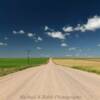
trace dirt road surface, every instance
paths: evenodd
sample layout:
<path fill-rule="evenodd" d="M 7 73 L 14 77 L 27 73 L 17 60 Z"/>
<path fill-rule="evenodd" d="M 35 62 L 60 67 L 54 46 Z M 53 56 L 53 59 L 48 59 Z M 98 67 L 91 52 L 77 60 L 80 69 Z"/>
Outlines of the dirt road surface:
<path fill-rule="evenodd" d="M 60 66 L 55 64 L 50 60 L 48 64 L 39 66 L 40 67 L 31 68 L 8 75 L 0 78 L 0 100 L 100 100 L 100 76 L 95 74 L 90 73 L 77 70 L 65 67 Z"/>

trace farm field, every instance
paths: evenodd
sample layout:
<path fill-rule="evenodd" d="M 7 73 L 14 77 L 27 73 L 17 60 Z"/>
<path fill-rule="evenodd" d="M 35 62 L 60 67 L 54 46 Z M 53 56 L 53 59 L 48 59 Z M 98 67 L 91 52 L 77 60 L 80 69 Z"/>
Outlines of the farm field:
<path fill-rule="evenodd" d="M 48 59 L 49 58 L 32 58 L 29 60 L 25 58 L 0 58 L 0 76 L 7 75 L 7 74 L 15 72 L 21 70 L 31 67 L 38 66 L 41 64 L 43 64 L 47 63 Z"/>
<path fill-rule="evenodd" d="M 13 74 L 10 74 L 6 76 L 2 77 L 0 77 L 0 100 L 21 100 L 23 99 L 28 100 L 32 98 L 32 100 L 34 99 L 35 100 L 63 100 L 63 96 L 65 99 L 66 100 L 74 100 L 99 100 L 100 96 L 100 76 L 92 73 L 88 73 L 84 71 L 77 70 L 59 65 L 55 64 L 52 60 L 53 59 L 49 59 L 47 64 L 42 65 L 38 67 L 35 67 L 29 68 L 26 70 L 19 71 Z M 45 96 L 45 98 L 42 97 Z M 48 98 L 49 95 L 49 99 Z"/>
<path fill-rule="evenodd" d="M 73 68 L 86 71 L 96 73 L 96 74 L 100 74 L 100 59 L 98 58 L 71 58 L 73 59 L 69 58 L 71 59 L 66 58 L 68 59 L 64 58 L 60 59 L 61 58 L 57 58 L 52 60 L 57 64 L 62 65 L 64 66 Z"/>

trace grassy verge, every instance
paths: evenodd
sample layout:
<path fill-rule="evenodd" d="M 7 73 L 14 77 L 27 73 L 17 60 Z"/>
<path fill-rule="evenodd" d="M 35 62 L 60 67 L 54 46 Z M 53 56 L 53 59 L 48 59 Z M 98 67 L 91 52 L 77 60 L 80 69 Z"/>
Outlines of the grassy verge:
<path fill-rule="evenodd" d="M 0 76 L 7 75 L 7 74 L 22 70 L 30 67 L 38 66 L 42 64 L 44 64 L 48 62 L 48 58 L 31 58 L 29 62 L 27 59 L 23 58 L 0 58 Z"/>
<path fill-rule="evenodd" d="M 88 65 L 88 67 L 82 66 L 72 66 L 72 68 L 73 68 L 85 71 L 90 72 L 97 73 L 95 74 L 100 74 L 100 68 L 93 67 L 89 67 Z"/>
<path fill-rule="evenodd" d="M 95 58 L 90 58 L 92 59 L 87 58 L 81 59 L 83 58 L 79 59 L 80 58 L 76 59 L 54 59 L 54 61 L 56 64 L 63 65 L 64 66 L 73 68 L 85 71 L 90 72 L 97 73 L 95 74 L 100 74 L 100 59 L 98 58 L 99 59 Z"/>

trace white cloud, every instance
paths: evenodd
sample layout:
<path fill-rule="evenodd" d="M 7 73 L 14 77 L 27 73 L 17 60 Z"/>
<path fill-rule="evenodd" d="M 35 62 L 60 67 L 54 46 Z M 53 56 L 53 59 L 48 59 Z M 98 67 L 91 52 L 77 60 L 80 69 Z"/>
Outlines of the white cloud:
<path fill-rule="evenodd" d="M 66 32 L 70 32 L 74 31 L 72 26 L 67 26 L 69 27 L 63 27 L 63 31 Z"/>
<path fill-rule="evenodd" d="M 41 50 L 43 48 L 40 47 L 36 47 L 37 50 Z"/>
<path fill-rule="evenodd" d="M 12 33 L 15 34 L 25 34 L 24 30 L 20 30 L 20 31 L 13 30 Z"/>
<path fill-rule="evenodd" d="M 7 43 L 0 42 L 0 46 L 7 46 Z"/>
<path fill-rule="evenodd" d="M 65 43 L 62 43 L 61 46 L 64 47 L 69 46 Z"/>
<path fill-rule="evenodd" d="M 30 33 L 25 34 L 26 35 L 30 38 L 31 38 L 36 42 L 42 41 L 43 40 L 42 37 L 41 37 L 37 35 L 35 34 L 37 33 L 33 33 L 29 32 Z M 23 34 L 25 33 L 24 30 L 16 31 L 15 30 L 11 33 L 16 34 Z M 6 36 L 5 41 L 7 38 Z"/>
<path fill-rule="evenodd" d="M 49 27 L 47 26 L 46 25 L 44 29 L 45 31 L 49 30 Z"/>
<path fill-rule="evenodd" d="M 32 33 L 28 33 L 28 35 L 27 33 L 28 37 L 33 37 L 35 35 Z"/>
<path fill-rule="evenodd" d="M 65 39 L 66 37 L 65 38 L 66 35 L 59 31 L 56 31 L 52 32 L 47 32 L 47 35 L 53 38 L 61 39 Z"/>
<path fill-rule="evenodd" d="M 74 29 L 74 31 L 78 31 L 85 32 L 85 30 L 84 25 L 82 25 L 78 24 Z"/>
<path fill-rule="evenodd" d="M 48 27 L 49 26 L 45 26 L 44 29 L 44 31 L 53 31 L 55 30 Z"/>
<path fill-rule="evenodd" d="M 99 16 L 95 16 L 93 17 L 88 19 L 87 23 L 82 25 L 78 24 L 76 28 L 74 30 L 83 32 L 88 31 L 94 31 L 98 29 L 100 29 L 100 17 Z"/>
<path fill-rule="evenodd" d="M 43 40 L 39 35 L 37 39 L 38 41 L 42 41 Z"/>
<path fill-rule="evenodd" d="M 100 28 L 100 17 L 98 16 L 94 16 L 93 18 L 89 18 L 87 23 L 82 26 L 86 29 L 85 30 L 95 31 L 95 30 Z"/>
<path fill-rule="evenodd" d="M 69 51 L 72 51 L 77 49 L 74 47 L 68 48 Z"/>
<path fill-rule="evenodd" d="M 94 16 L 90 18 L 89 17 L 86 23 L 84 24 L 79 24 L 81 23 L 77 24 L 74 28 L 73 26 L 64 27 L 61 29 L 65 32 L 72 32 L 79 31 L 83 32 L 88 31 L 94 31 L 98 29 L 100 29 L 100 16 Z"/>
<path fill-rule="evenodd" d="M 24 30 L 21 30 L 17 33 L 21 34 L 25 34 Z"/>
<path fill-rule="evenodd" d="M 14 29 L 12 32 L 13 34 L 17 34 L 17 33 Z"/>
<path fill-rule="evenodd" d="M 43 38 L 39 36 L 38 37 L 34 36 L 33 39 L 35 42 L 39 42 L 43 41 Z"/>

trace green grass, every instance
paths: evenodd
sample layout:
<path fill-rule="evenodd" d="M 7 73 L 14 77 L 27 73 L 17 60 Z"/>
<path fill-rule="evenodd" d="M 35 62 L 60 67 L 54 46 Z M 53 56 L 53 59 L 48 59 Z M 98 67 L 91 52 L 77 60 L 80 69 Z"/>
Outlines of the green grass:
<path fill-rule="evenodd" d="M 0 76 L 7 75 L 7 74 L 15 72 L 21 70 L 31 67 L 37 66 L 43 64 L 47 63 L 48 62 L 48 58 L 31 58 L 29 63 L 28 64 L 28 60 L 24 58 L 0 58 Z"/>

